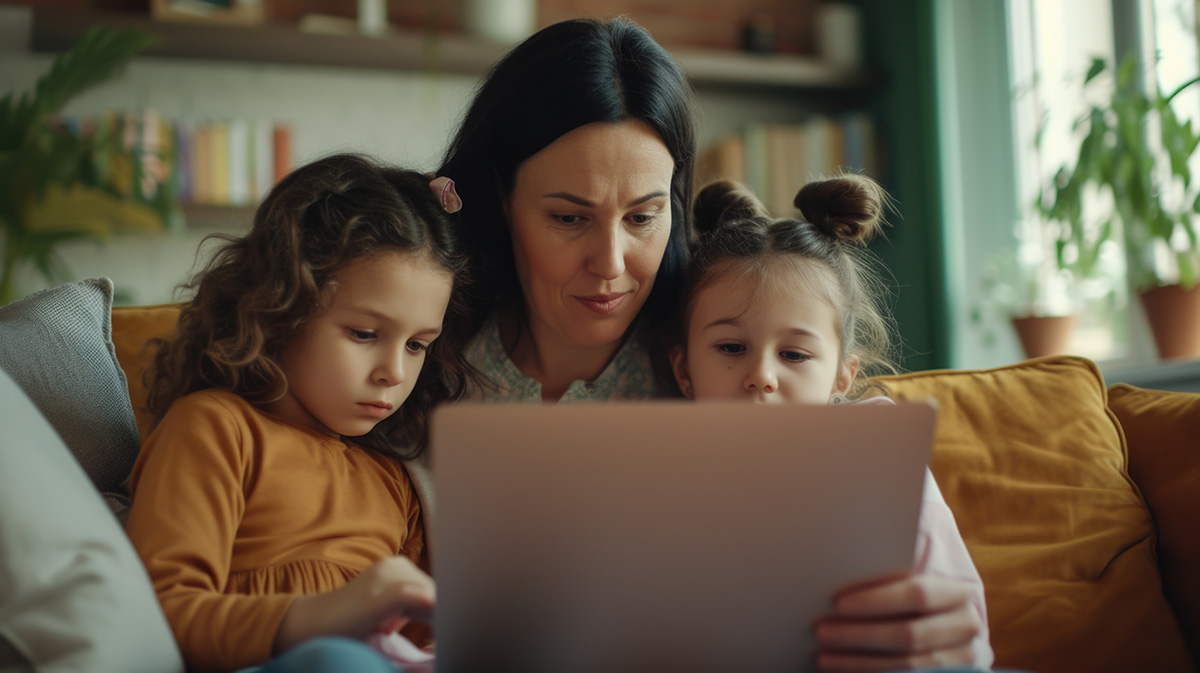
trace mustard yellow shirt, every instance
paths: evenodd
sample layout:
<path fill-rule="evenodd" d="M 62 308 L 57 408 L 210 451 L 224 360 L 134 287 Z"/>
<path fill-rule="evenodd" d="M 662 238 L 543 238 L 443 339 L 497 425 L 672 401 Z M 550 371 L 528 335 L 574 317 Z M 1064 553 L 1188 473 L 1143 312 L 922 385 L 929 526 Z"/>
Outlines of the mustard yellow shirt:
<path fill-rule="evenodd" d="M 276 631 L 292 600 L 298 595 L 336 590 L 371 564 L 400 553 L 416 561 L 424 545 L 419 506 L 407 474 L 399 461 L 290 423 L 262 411 L 227 390 L 205 390 L 177 400 L 142 448 L 131 476 L 132 505 L 126 531 L 147 568 L 161 604 L 190 670 L 232 670 L 269 661 Z"/>

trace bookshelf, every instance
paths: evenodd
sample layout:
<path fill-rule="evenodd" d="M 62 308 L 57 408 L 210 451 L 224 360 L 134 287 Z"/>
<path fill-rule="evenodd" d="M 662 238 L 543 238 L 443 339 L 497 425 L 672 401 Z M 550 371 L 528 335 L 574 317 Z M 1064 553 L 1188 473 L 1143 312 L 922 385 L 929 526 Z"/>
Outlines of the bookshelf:
<path fill-rule="evenodd" d="M 363 69 L 484 74 L 509 48 L 455 34 L 432 34 L 394 29 L 383 37 L 303 32 L 294 26 L 267 24 L 250 27 L 156 22 L 143 14 L 128 12 L 66 11 L 59 9 L 35 8 L 33 12 L 32 49 L 39 52 L 55 52 L 67 49 L 91 26 L 138 27 L 162 40 L 145 54 L 165 57 Z M 847 94 L 866 94 L 880 85 L 882 78 L 874 71 L 836 68 L 811 57 L 783 54 L 762 55 L 708 50 L 675 49 L 671 51 L 695 85 L 792 91 L 822 90 Z"/>
<path fill-rule="evenodd" d="M 249 26 L 154 21 L 145 12 L 105 10 L 66 11 L 37 6 L 31 10 L 30 45 L 33 52 L 53 53 L 65 50 L 93 26 L 136 27 L 161 39 L 158 44 L 144 52 L 166 64 L 193 61 L 295 66 L 333 71 L 386 73 L 425 72 L 477 76 L 483 74 L 510 48 L 458 34 L 427 34 L 421 31 L 392 29 L 381 38 L 357 34 L 353 20 L 335 19 L 324 21 L 320 32 L 305 31 L 297 24 L 267 23 Z M 699 102 L 704 110 L 710 138 L 701 137 L 702 150 L 748 123 L 795 123 L 814 109 L 859 110 L 882 89 L 883 77 L 875 70 L 839 68 L 807 56 L 678 48 L 670 50 L 697 88 Z M 185 215 L 190 228 L 241 231 L 252 220 L 253 208 L 202 203 L 185 205 Z"/>

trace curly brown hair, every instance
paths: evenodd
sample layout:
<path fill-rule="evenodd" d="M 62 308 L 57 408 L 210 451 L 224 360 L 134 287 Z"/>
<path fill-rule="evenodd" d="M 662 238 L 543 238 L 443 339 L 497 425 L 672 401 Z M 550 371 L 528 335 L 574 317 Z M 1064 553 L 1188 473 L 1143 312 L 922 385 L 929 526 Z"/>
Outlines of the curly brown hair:
<path fill-rule="evenodd" d="M 255 404 L 271 403 L 286 394 L 288 384 L 278 358 L 303 325 L 328 303 L 330 281 L 352 262 L 385 251 L 417 252 L 452 275 L 455 284 L 440 338 L 431 345 L 417 386 L 396 413 L 353 442 L 402 460 L 418 456 L 426 447 L 428 419 L 437 404 L 459 399 L 477 374 L 462 356 L 468 330 L 462 294 L 467 262 L 443 208 L 428 186 L 430 179 L 421 173 L 380 164 L 359 154 L 338 154 L 318 160 L 293 171 L 275 186 L 257 210 L 251 230 L 244 236 L 212 234 L 221 244 L 205 267 L 181 287 L 194 294 L 181 310 L 176 338 L 161 343 L 153 364 L 146 374 L 147 406 L 158 422 L 177 398 L 206 388 L 226 388 Z"/>
<path fill-rule="evenodd" d="M 707 185 L 698 194 L 692 210 L 699 240 L 689 266 L 685 292 L 675 319 L 675 331 L 658 350 L 662 354 L 672 346 L 681 346 L 696 295 L 731 270 L 755 275 L 761 284 L 778 262 L 814 261 L 834 279 L 828 301 L 837 310 L 843 359 L 850 355 L 857 356 L 864 375 L 856 378 L 849 397 L 858 398 L 870 385 L 870 376 L 898 371 L 892 337 L 897 327 L 883 300 L 890 296 L 884 278 L 886 270 L 864 244 L 882 231 L 889 195 L 874 181 L 862 175 L 848 174 L 804 184 L 793 201 L 805 219 L 773 219 L 755 196 L 743 186 L 724 180 Z M 664 385 L 675 386 L 668 369 L 657 356 L 657 370 Z M 811 267 L 795 265 L 797 272 L 808 273 Z"/>

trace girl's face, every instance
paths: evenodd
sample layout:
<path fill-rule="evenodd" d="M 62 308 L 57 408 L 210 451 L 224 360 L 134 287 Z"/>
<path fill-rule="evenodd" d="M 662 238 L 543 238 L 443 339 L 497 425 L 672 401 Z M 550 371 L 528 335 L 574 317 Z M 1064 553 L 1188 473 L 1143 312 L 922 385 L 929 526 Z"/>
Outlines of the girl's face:
<path fill-rule="evenodd" d="M 266 411 L 297 424 L 334 436 L 361 436 L 401 407 L 413 389 L 424 362 L 427 349 L 439 335 L 452 290 L 452 275 L 421 255 L 390 250 L 355 261 L 338 274 L 334 282 L 329 305 L 303 325 L 297 337 L 285 348 L 280 363 L 288 382 L 288 393 L 281 399 L 266 406 Z"/>
<path fill-rule="evenodd" d="M 570 347 L 594 347 L 617 343 L 624 335 L 650 293 L 668 242 L 671 226 L 670 191 L 675 162 L 659 136 L 640 120 L 617 123 L 592 123 L 569 132 L 523 162 L 517 169 L 513 191 L 506 203 L 514 250 L 514 255 L 531 329 Z"/>
<path fill-rule="evenodd" d="M 671 355 L 676 382 L 688 397 L 698 400 L 733 399 L 765 404 L 799 403 L 826 404 L 849 389 L 858 368 L 858 359 L 852 355 L 843 362 L 837 329 L 838 313 L 825 298 L 830 293 L 814 290 L 813 283 L 833 283 L 828 271 L 814 267 L 800 279 L 793 268 L 772 264 L 761 288 L 756 274 L 742 273 L 744 267 L 728 270 L 694 297 L 686 335 L 686 349 L 679 349 Z"/>

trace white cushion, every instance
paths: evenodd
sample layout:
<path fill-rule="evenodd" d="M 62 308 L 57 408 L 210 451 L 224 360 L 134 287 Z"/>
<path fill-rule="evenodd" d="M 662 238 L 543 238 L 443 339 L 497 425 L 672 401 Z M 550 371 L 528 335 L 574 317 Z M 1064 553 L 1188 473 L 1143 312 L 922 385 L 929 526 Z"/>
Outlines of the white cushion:
<path fill-rule="evenodd" d="M 174 673 L 183 671 L 182 660 L 144 568 L 120 526 L 77 461 L 25 393 L 6 372 L 0 371 L 0 510 L 0 642 L 0 671 L 33 669 L 43 673 L 73 672 Z"/>

